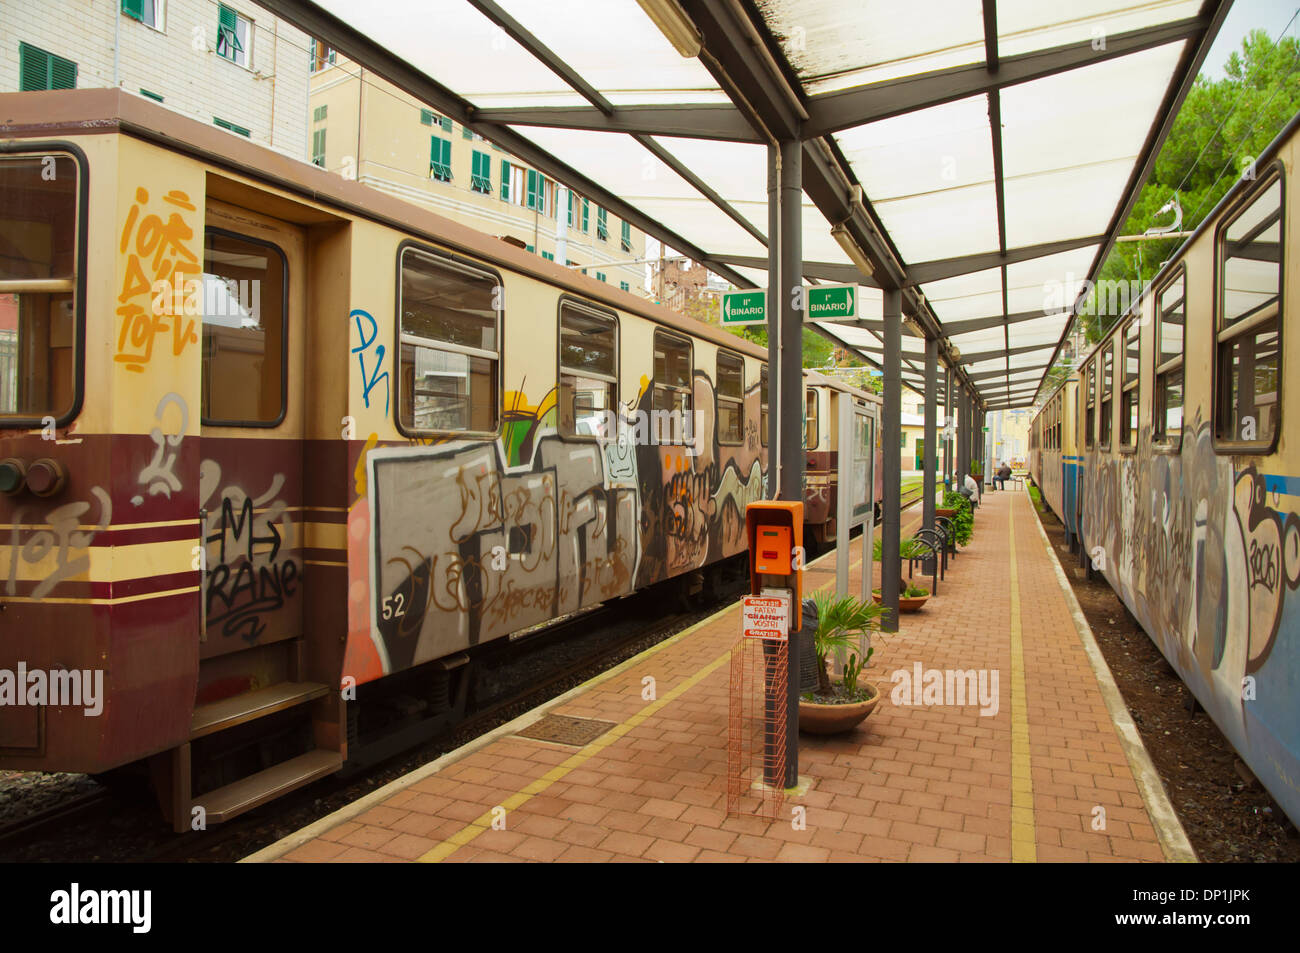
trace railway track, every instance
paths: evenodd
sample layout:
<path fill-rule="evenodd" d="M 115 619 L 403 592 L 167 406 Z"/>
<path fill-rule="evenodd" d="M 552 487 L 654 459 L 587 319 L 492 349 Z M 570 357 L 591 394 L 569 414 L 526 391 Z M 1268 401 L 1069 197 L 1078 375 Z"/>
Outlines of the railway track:
<path fill-rule="evenodd" d="M 734 599 L 744 588 L 741 580 L 730 581 L 703 606 L 654 618 L 663 602 L 652 591 L 592 609 L 514 638 L 485 662 L 501 661 L 506 666 L 526 671 L 518 680 L 529 685 L 525 691 L 505 689 L 491 694 L 446 734 L 349 776 L 326 778 L 252 812 L 204 831 L 173 835 L 159 820 L 153 803 L 130 805 L 130 797 L 106 788 L 68 799 L 21 819 L 0 825 L 0 858 L 12 857 L 15 850 L 32 849 L 45 839 L 72 831 L 80 832 L 77 856 L 31 856 L 25 859 L 85 860 L 98 830 L 117 824 L 138 824 L 142 829 L 138 850 L 121 858 L 147 862 L 222 861 L 238 859 L 402 774 L 456 748 L 699 621 Z M 545 665 L 545 672 L 536 673 L 547 653 L 569 649 L 579 638 L 600 643 L 597 651 Z M 910 510 L 921 501 L 921 487 L 904 494 L 901 510 Z M 284 830 L 277 830 L 277 819 L 293 816 Z M 146 803 L 151 795 L 141 789 L 136 800 Z M 125 822 L 122 814 L 138 813 Z"/>

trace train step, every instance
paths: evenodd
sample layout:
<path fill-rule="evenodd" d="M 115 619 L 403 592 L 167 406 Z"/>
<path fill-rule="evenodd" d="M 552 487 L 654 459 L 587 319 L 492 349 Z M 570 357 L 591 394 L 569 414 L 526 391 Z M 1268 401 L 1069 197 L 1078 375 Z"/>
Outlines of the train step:
<path fill-rule="evenodd" d="M 246 722 L 311 701 L 328 693 L 329 689 L 325 684 L 310 682 L 285 682 L 195 707 L 190 736 L 192 740 L 237 726 Z"/>
<path fill-rule="evenodd" d="M 226 821 L 286 793 L 339 770 L 345 758 L 341 752 L 315 749 L 195 798 L 193 804 L 202 807 L 209 823 Z"/>

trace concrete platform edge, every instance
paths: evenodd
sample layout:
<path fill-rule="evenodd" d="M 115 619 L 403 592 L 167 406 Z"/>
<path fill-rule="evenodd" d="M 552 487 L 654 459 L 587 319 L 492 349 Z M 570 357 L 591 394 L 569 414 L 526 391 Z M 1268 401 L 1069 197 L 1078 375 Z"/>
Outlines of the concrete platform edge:
<path fill-rule="evenodd" d="M 1197 858 L 1139 733 L 1060 562 L 1035 510 L 1035 524 L 1049 556 L 1073 619 L 1080 639 L 1096 676 L 1100 689 L 1146 806 L 1167 862 L 1197 863 Z"/>

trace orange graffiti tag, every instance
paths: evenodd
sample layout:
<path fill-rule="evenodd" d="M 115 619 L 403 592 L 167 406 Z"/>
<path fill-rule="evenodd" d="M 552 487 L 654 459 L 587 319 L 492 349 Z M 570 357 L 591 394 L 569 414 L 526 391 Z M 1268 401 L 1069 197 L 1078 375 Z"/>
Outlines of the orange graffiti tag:
<path fill-rule="evenodd" d="M 129 211 L 120 237 L 119 250 L 126 258 L 124 278 L 116 312 L 121 321 L 115 360 L 127 370 L 140 373 L 151 360 L 156 337 L 170 330 L 173 355 L 180 356 L 188 344 L 198 342 L 194 319 L 187 319 L 170 294 L 153 297 L 152 288 L 159 281 L 181 287 L 188 276 L 200 276 L 202 267 L 188 244 L 194 237 L 194 230 L 181 213 L 171 211 L 166 221 L 158 214 L 150 213 L 141 218 L 142 207 L 149 203 L 149 192 L 137 187 L 134 203 Z M 163 197 L 163 203 L 191 212 L 196 209 L 185 191 L 172 190 Z"/>

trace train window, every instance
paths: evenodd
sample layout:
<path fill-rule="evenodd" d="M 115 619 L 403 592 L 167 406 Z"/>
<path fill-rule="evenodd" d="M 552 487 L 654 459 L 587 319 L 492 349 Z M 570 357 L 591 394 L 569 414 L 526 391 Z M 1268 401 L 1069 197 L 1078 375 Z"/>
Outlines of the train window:
<path fill-rule="evenodd" d="M 572 437 L 615 437 L 613 414 L 617 398 L 618 360 L 617 322 L 614 316 L 590 306 L 566 298 L 561 300 L 559 312 L 559 422 L 561 435 Z"/>
<path fill-rule="evenodd" d="M 717 431 L 719 443 L 725 445 L 740 445 L 743 441 L 744 415 L 744 361 L 741 357 L 719 350 L 717 354 L 716 380 L 717 416 Z"/>
<path fill-rule="evenodd" d="M 1251 199 L 1218 231 L 1218 316 L 1215 370 L 1215 441 L 1233 445 L 1229 450 L 1238 450 L 1244 445 L 1260 449 L 1270 448 L 1278 432 L 1280 376 L 1283 225 L 1283 182 L 1278 172 L 1256 189 Z"/>
<path fill-rule="evenodd" d="M 50 415 L 63 424 L 74 413 L 80 381 L 79 318 L 82 308 L 77 294 L 80 223 L 78 219 L 82 179 L 77 160 L 66 154 L 0 157 L 0 419 L 10 425 L 20 419 L 35 423 Z"/>
<path fill-rule="evenodd" d="M 1096 418 L 1095 409 L 1097 364 L 1097 358 L 1094 358 L 1089 364 L 1087 371 L 1087 394 L 1085 416 L 1085 436 L 1086 448 L 1090 450 L 1094 448 L 1095 442 L 1095 422 Z"/>
<path fill-rule="evenodd" d="M 1101 358 L 1102 362 L 1101 381 L 1101 398 L 1099 407 L 1100 419 L 1099 423 L 1098 442 L 1101 449 L 1109 451 L 1111 444 L 1111 437 L 1113 398 L 1114 347 L 1112 342 L 1107 342 Z"/>
<path fill-rule="evenodd" d="M 769 443 L 769 400 L 768 371 L 766 365 L 761 368 L 760 381 L 760 434 L 761 446 L 766 447 Z"/>
<path fill-rule="evenodd" d="M 656 329 L 654 337 L 653 385 L 651 406 L 652 414 L 652 432 L 656 441 L 661 444 L 683 443 L 685 435 L 694 433 L 688 420 L 693 405 L 692 384 L 692 346 L 690 340 Z"/>
<path fill-rule="evenodd" d="M 495 432 L 498 422 L 499 336 L 501 313 L 499 309 L 499 278 L 485 271 L 414 247 L 403 248 L 400 261 L 399 328 L 400 358 L 399 423 L 406 432 Z"/>
<path fill-rule="evenodd" d="M 812 450 L 817 447 L 819 440 L 818 394 L 813 388 L 806 388 L 804 450 Z"/>
<path fill-rule="evenodd" d="M 1156 337 L 1155 354 L 1155 385 L 1153 405 L 1153 442 L 1166 448 L 1180 444 L 1181 437 L 1183 406 L 1183 379 L 1185 304 L 1185 270 L 1180 269 L 1176 277 L 1156 295 L 1157 320 L 1155 326 Z"/>
<path fill-rule="evenodd" d="M 282 251 L 272 244 L 216 229 L 205 231 L 203 275 L 203 336 L 201 382 L 202 423 L 215 426 L 274 426 L 282 420 L 286 409 L 286 346 L 287 265 Z"/>
<path fill-rule="evenodd" d="M 1120 339 L 1123 349 L 1122 379 L 1120 405 L 1121 438 L 1120 445 L 1122 449 L 1135 450 L 1138 439 L 1138 412 L 1140 392 L 1140 326 L 1136 318 L 1131 318 L 1125 328 Z"/>

